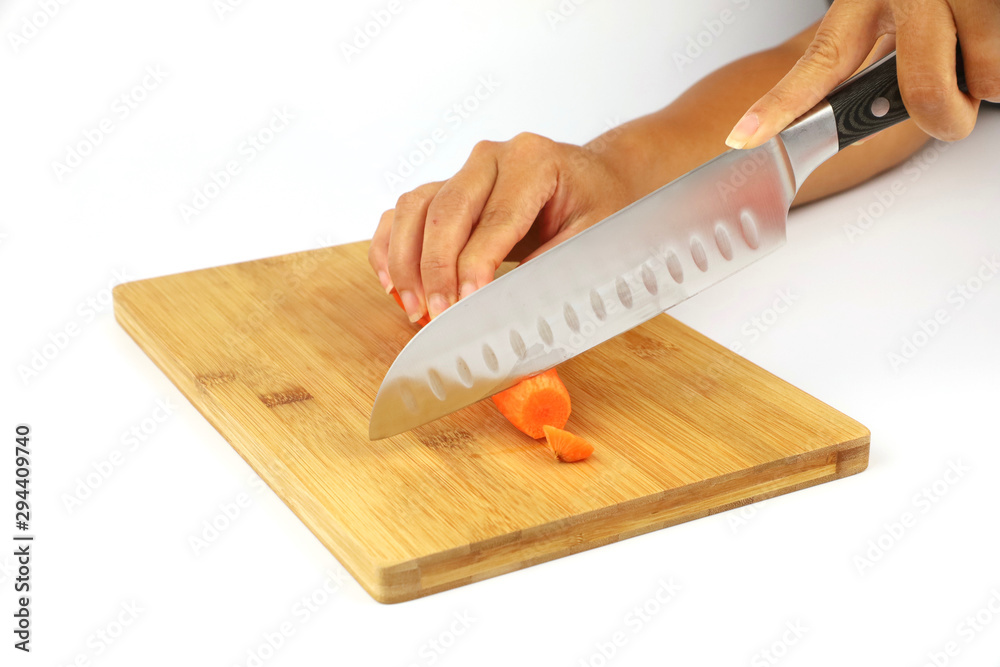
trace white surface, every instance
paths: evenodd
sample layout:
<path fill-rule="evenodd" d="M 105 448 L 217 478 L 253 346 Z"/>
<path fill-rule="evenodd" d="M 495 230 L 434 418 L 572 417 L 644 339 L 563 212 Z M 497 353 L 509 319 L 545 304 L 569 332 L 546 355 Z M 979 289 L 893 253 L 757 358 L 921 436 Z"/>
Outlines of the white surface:
<path fill-rule="evenodd" d="M 406 181 L 407 188 L 454 173 L 478 138 L 505 139 L 525 129 L 568 141 L 586 141 L 608 125 L 657 109 L 706 72 L 742 54 L 773 44 L 818 17 L 825 4 L 754 0 L 742 3 L 586 2 L 552 30 L 546 13 L 560 2 L 453 3 L 404 1 L 390 24 L 349 64 L 338 46 L 387 3 L 244 2 L 220 20 L 212 1 L 155 4 L 105 0 L 66 4 L 16 53 L 10 39 L 44 2 L 4 3 L 0 122 L 0 270 L 4 354 L 0 539 L 11 544 L 13 429 L 21 421 L 33 426 L 34 650 L 29 657 L 11 649 L 11 548 L 1 547 L 3 664 L 240 665 L 285 621 L 294 632 L 262 665 L 771 664 L 760 652 L 776 642 L 780 665 L 922 664 L 954 639 L 959 652 L 948 664 L 984 665 L 1000 651 L 1000 592 L 981 632 L 962 625 L 1000 590 L 996 485 L 1000 279 L 993 279 L 960 309 L 948 293 L 999 251 L 1000 114 L 984 114 L 972 139 L 949 147 L 925 170 L 900 168 L 848 193 L 793 213 L 786 249 L 675 309 L 674 315 L 723 344 L 741 343 L 746 357 L 868 425 L 872 433 L 871 468 L 856 476 L 401 605 L 380 606 L 349 577 L 311 613 L 297 605 L 342 568 L 117 326 L 106 300 L 117 270 L 136 279 L 367 238 L 402 189 L 390 193 L 383 174 L 439 125 L 448 131 L 430 159 Z M 229 160 L 239 160 L 241 171 L 205 211 L 186 224 L 178 210 Z M 691 65 L 678 71 L 672 56 L 728 5 L 736 17 Z M 51 167 L 104 118 L 111 118 L 112 133 L 61 183 Z M 939 308 L 950 318 L 909 363 L 894 371 L 888 357 Z M 23 382 L 17 368 L 70 323 L 81 329 L 38 376 Z M 209 547 L 195 555 L 188 541 L 242 493 L 249 503 Z M 81 506 L 69 512 L 63 499 L 116 449 L 124 459 Z M 908 511 L 916 520 L 874 566 L 860 572 L 854 560 Z M 283 106 L 295 117 L 251 162 L 239 146 Z M 447 111 L 491 75 L 500 85 L 460 127 L 446 122 Z M 124 120 L 114 99 L 142 82 L 146 67 L 160 67 L 166 76 Z M 946 474 L 951 460 L 970 469 L 928 507 L 914 495 Z M 108 648 L 96 636 L 133 600 L 143 611 Z M 896 183 L 895 201 L 852 243 L 846 231 Z M 655 602 L 661 579 L 673 579 L 682 589 L 666 604 Z M 599 649 L 618 632 L 625 643 L 606 661 Z M 176 406 L 162 424 L 150 421 L 159 400 Z M 476 619 L 450 643 L 455 613 Z M 784 290 L 793 304 L 776 317 L 767 311 Z M 655 612 L 643 622 L 630 610 L 645 603 Z M 752 337 L 753 317 L 767 321 L 767 331 Z M 140 443 L 125 434 L 134 426 L 149 432 Z M 451 645 L 440 655 L 427 643 L 438 638 Z M 799 639 L 785 629 L 795 621 L 807 628 Z"/>

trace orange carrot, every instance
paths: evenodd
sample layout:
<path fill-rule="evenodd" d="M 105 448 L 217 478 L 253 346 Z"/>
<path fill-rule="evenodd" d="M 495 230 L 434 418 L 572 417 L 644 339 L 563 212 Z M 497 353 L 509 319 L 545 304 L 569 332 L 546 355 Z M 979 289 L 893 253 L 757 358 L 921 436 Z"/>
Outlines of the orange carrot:
<path fill-rule="evenodd" d="M 547 425 L 543 427 L 546 439 L 558 459 L 564 462 L 574 462 L 588 458 L 594 451 L 593 446 L 583 438 L 553 426 Z"/>
<path fill-rule="evenodd" d="M 403 308 L 403 304 L 398 292 L 394 286 L 390 292 L 390 293 L 400 307 Z M 422 318 L 415 323 L 420 327 L 425 325 L 430 322 L 429 314 L 424 314 Z"/>
<path fill-rule="evenodd" d="M 546 425 L 560 427 L 564 427 L 571 413 L 570 395 L 554 368 L 527 379 L 493 396 L 493 401 L 501 413 L 516 427 L 531 437 L 537 439 L 544 437 L 545 433 L 543 429 Z"/>

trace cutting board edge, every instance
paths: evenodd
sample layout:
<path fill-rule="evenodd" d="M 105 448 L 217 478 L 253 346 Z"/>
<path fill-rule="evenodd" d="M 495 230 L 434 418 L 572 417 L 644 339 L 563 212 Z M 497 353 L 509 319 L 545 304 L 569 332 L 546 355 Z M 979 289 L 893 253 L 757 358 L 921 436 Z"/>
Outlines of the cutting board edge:
<path fill-rule="evenodd" d="M 426 587 L 422 582 L 428 570 L 454 572 L 455 562 L 465 557 L 481 565 L 491 559 L 491 552 L 524 552 L 525 542 L 506 535 L 458 549 L 428 555 L 376 567 L 374 580 L 359 581 L 374 599 L 383 604 L 404 602 L 483 580 L 686 522 L 859 473 L 868 467 L 871 433 L 863 426 L 865 433 L 852 440 L 770 462 L 660 494 L 656 494 L 574 517 L 572 521 L 558 521 L 531 529 L 539 555 L 525 559 L 506 558 L 487 569 L 480 568 L 473 575 L 454 577 Z M 587 524 L 592 524 L 602 514 L 613 515 L 616 523 L 622 522 L 624 506 L 639 524 L 615 535 L 590 539 L 582 538 L 571 546 L 545 550 L 545 546 Z M 676 495 L 696 495 L 704 486 L 721 485 L 735 481 L 748 481 L 763 473 L 766 479 L 700 498 L 697 502 L 681 503 L 670 512 L 669 501 Z M 667 517 L 655 517 L 657 503 Z M 638 520 L 643 514 L 651 517 L 645 521 Z M 788 474 L 779 474 L 784 469 Z"/>

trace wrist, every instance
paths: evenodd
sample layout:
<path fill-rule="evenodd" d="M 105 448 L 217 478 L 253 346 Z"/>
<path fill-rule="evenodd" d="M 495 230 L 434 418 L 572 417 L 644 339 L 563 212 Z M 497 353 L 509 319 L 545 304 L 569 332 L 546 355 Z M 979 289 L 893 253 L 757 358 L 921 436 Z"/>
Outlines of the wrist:
<path fill-rule="evenodd" d="M 630 202 L 641 198 L 644 194 L 638 177 L 648 160 L 646 143 L 638 137 L 632 121 L 614 126 L 585 144 L 583 148 L 604 164 L 607 169 L 616 175 L 623 186 Z"/>
<path fill-rule="evenodd" d="M 683 173 L 677 170 L 677 160 L 670 159 L 669 147 L 681 143 L 674 140 L 672 127 L 662 111 L 635 119 L 612 128 L 587 143 L 583 146 L 604 163 L 609 170 L 616 174 L 626 190 L 630 202 L 640 199 Z"/>

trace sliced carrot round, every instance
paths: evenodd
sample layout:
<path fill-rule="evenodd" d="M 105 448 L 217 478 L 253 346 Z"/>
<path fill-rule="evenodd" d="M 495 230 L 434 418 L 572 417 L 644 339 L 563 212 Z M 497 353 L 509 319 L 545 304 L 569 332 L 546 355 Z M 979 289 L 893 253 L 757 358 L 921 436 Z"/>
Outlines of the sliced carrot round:
<path fill-rule="evenodd" d="M 536 440 L 545 436 L 543 427 L 547 425 L 562 428 L 568 420 L 571 410 L 570 395 L 554 368 L 527 379 L 493 396 L 493 401 L 501 413 L 516 427 Z"/>
<path fill-rule="evenodd" d="M 558 459 L 564 462 L 574 462 L 588 458 L 594 451 L 593 446 L 583 438 L 553 426 L 547 425 L 543 427 L 546 440 Z"/>

